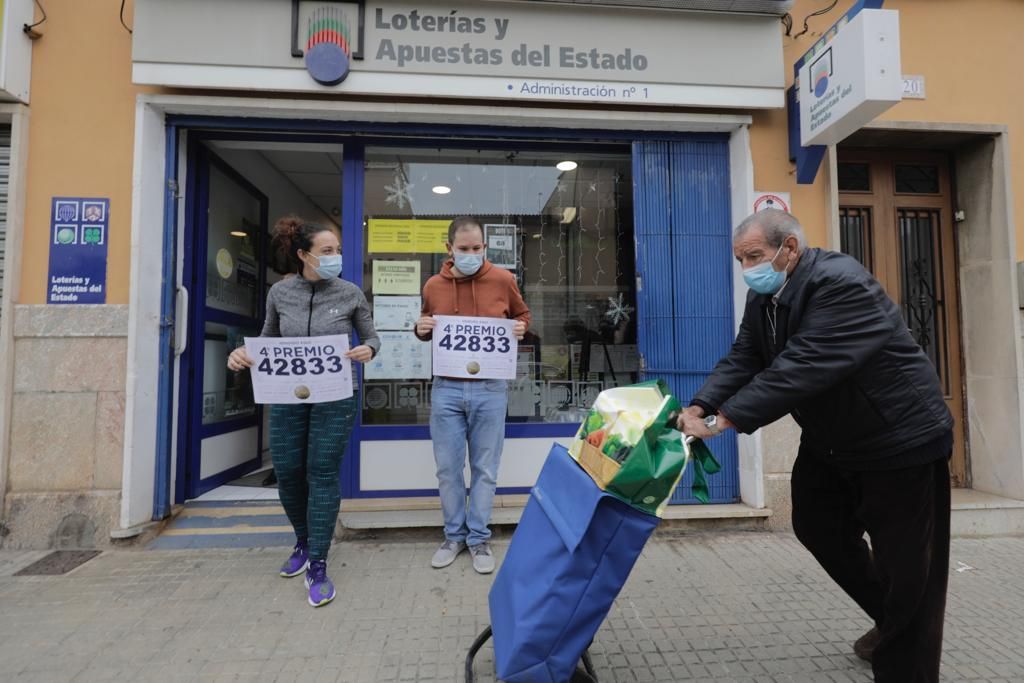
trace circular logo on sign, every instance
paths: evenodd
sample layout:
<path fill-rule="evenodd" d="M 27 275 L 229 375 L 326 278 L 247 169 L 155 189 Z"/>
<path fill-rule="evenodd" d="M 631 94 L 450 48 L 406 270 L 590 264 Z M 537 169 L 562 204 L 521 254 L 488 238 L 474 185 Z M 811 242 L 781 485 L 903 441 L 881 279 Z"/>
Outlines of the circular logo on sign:
<path fill-rule="evenodd" d="M 219 275 L 224 279 L 230 278 L 233 272 L 234 268 L 233 258 L 230 252 L 226 249 L 222 248 L 216 253 L 216 265 Z"/>
<path fill-rule="evenodd" d="M 311 393 L 310 389 L 304 385 L 300 385 L 295 388 L 294 393 L 296 397 L 302 400 L 308 399 L 310 397 Z"/>
<path fill-rule="evenodd" d="M 470 361 L 466 367 L 468 374 L 475 375 L 479 373 L 481 369 L 480 364 L 476 361 Z"/>
<path fill-rule="evenodd" d="M 818 77 L 814 84 L 814 95 L 819 98 L 823 96 L 828 89 L 829 81 L 827 73 L 821 73 Z"/>
<path fill-rule="evenodd" d="M 336 7 L 325 6 L 315 9 L 309 21 L 308 35 L 305 50 L 305 63 L 308 71 L 314 80 L 323 85 L 332 86 L 341 83 L 349 74 L 351 52 L 348 26 L 344 20 L 342 10 Z"/>
<path fill-rule="evenodd" d="M 388 391 L 382 387 L 373 387 L 366 390 L 366 406 L 372 409 L 378 409 L 387 408 L 389 401 Z"/>
<path fill-rule="evenodd" d="M 754 203 L 754 211 L 757 212 L 766 209 L 777 209 L 782 211 L 789 212 L 789 207 L 782 197 L 772 194 L 763 194 L 756 199 Z"/>
<path fill-rule="evenodd" d="M 65 227 L 58 230 L 57 235 L 57 241 L 61 244 L 70 244 L 74 242 L 75 238 L 75 233 L 74 229 Z"/>

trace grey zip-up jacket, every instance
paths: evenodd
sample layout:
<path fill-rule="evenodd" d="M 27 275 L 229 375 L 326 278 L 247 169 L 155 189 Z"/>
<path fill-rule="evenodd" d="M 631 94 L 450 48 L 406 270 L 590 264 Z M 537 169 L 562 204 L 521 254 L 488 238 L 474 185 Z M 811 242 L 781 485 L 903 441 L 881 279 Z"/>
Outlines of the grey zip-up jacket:
<path fill-rule="evenodd" d="M 374 327 L 370 307 L 361 289 L 353 283 L 337 278 L 312 282 L 307 280 L 300 274 L 275 283 L 268 292 L 266 308 L 266 317 L 261 336 L 268 337 L 294 337 L 348 334 L 352 347 L 358 344 L 352 337 L 353 329 L 358 335 L 358 343 L 371 347 L 375 357 L 380 349 L 380 340 Z"/>

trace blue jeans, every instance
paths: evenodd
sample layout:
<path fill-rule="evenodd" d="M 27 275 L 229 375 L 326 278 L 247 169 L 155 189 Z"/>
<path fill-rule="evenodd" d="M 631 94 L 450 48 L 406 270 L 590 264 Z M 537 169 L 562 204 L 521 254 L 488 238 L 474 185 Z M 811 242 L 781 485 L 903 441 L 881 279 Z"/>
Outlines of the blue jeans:
<path fill-rule="evenodd" d="M 504 437 L 509 384 L 504 380 L 462 381 L 434 377 L 432 393 L 431 430 L 438 482 L 447 539 L 474 545 L 487 541 L 491 534 L 488 525 L 490 519 Z M 464 472 L 468 444 L 471 475 L 468 505 Z"/>

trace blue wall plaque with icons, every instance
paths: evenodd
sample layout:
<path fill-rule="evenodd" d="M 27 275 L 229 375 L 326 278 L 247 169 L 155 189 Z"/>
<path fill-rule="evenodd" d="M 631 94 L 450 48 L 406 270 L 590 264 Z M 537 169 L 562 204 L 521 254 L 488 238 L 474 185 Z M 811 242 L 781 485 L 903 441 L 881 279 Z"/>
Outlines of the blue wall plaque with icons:
<path fill-rule="evenodd" d="M 108 245 L 110 200 L 103 198 L 89 198 L 53 197 L 52 202 L 50 233 L 50 249 L 47 302 L 51 304 L 103 304 L 106 300 L 106 280 Z"/>

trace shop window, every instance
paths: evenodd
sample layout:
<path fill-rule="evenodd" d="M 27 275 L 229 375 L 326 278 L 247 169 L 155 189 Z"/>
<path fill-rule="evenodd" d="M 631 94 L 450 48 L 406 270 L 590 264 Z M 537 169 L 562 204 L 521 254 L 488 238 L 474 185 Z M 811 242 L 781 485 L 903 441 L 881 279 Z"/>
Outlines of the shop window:
<path fill-rule="evenodd" d="M 854 257 L 868 270 L 872 270 L 873 254 L 871 223 L 871 208 L 840 207 L 840 225 L 841 251 Z"/>
<path fill-rule="evenodd" d="M 419 313 L 422 286 L 446 261 L 447 226 L 455 216 L 476 216 L 484 226 L 488 259 L 514 273 L 533 317 L 529 332 L 520 344 L 518 378 L 511 383 L 508 422 L 578 422 L 583 408 L 589 406 L 604 387 L 636 382 L 640 363 L 637 347 L 631 163 L 628 151 L 611 150 L 607 153 L 539 152 L 512 149 L 494 150 L 368 148 L 365 161 L 363 285 L 384 344 L 379 358 L 365 368 L 363 424 L 429 424 L 431 377 L 430 344 L 416 340 L 411 328 Z"/>
<path fill-rule="evenodd" d="M 895 179 L 895 193 L 900 194 L 938 194 L 940 190 L 939 185 L 939 174 L 938 167 L 931 165 L 905 164 L 896 164 L 894 169 Z"/>
<path fill-rule="evenodd" d="M 256 412 L 252 389 L 250 372 L 235 373 L 228 370 L 224 360 L 232 350 L 243 344 L 245 336 L 257 336 L 260 332 L 255 328 L 247 328 L 207 322 L 204 328 L 204 357 L 202 401 L 202 425 L 255 416 Z"/>
<path fill-rule="evenodd" d="M 940 236 L 940 211 L 927 209 L 916 210 L 899 208 L 897 212 L 900 245 L 901 307 L 908 326 L 915 339 L 934 364 L 946 394 L 950 395 L 948 354 L 945 341 L 948 337 L 942 265 L 942 242 Z"/>
<path fill-rule="evenodd" d="M 865 163 L 839 162 L 837 166 L 838 174 L 838 190 L 841 192 L 870 192 L 871 188 L 870 183 L 870 165 Z"/>

